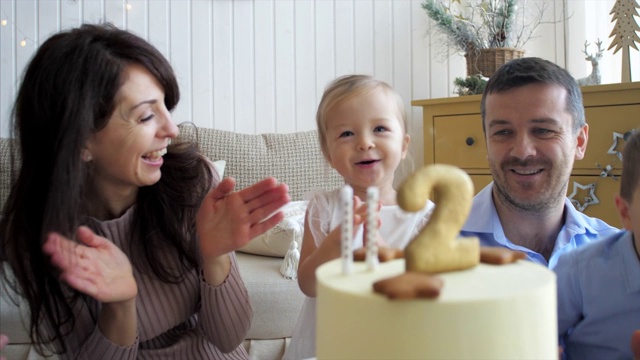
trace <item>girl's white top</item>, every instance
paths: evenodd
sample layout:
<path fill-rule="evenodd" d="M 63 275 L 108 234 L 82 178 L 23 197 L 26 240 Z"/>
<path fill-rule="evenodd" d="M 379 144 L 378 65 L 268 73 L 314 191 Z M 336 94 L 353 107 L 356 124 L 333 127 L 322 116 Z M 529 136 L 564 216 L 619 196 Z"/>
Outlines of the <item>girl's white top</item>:
<path fill-rule="evenodd" d="M 398 205 L 382 206 L 379 216 L 382 223 L 379 232 L 387 247 L 404 249 L 410 241 L 427 222 L 435 206 L 433 202 L 428 201 L 423 209 L 414 213 L 405 212 Z M 330 232 L 342 223 L 341 214 L 343 214 L 340 204 L 340 189 L 327 192 L 315 192 L 310 195 L 307 211 L 307 220 L 317 248 Z M 289 360 L 307 359 L 315 357 L 316 319 L 316 299 L 307 297 L 304 302 L 293 333 L 291 341 L 282 359 Z M 353 242 L 353 249 L 363 248 L 363 226 L 360 226 Z"/>

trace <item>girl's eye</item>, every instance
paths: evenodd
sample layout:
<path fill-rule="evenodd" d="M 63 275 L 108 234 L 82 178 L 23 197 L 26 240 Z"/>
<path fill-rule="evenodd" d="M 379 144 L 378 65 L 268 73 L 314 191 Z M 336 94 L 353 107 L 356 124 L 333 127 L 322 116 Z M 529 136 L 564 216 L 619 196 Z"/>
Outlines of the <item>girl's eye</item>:
<path fill-rule="evenodd" d="M 377 126 L 376 128 L 375 126 L 374 132 L 384 132 L 388 130 L 383 126 Z"/>
<path fill-rule="evenodd" d="M 338 137 L 345 137 L 352 136 L 353 134 L 353 132 L 349 131 L 345 131 L 339 134 L 341 135 Z"/>

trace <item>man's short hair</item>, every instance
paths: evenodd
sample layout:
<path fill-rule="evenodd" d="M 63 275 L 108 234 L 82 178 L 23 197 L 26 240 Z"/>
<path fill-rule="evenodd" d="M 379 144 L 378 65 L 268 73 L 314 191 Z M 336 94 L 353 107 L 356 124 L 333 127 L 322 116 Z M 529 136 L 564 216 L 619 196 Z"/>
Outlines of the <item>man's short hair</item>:
<path fill-rule="evenodd" d="M 501 66 L 490 78 L 483 93 L 481 101 L 481 112 L 483 127 L 485 131 L 486 99 L 489 94 L 501 92 L 531 84 L 543 83 L 548 84 L 558 85 L 564 88 L 567 93 L 566 104 L 566 110 L 571 114 L 573 121 L 573 129 L 575 134 L 586 124 L 582 99 L 582 93 L 576 81 L 566 70 L 547 60 L 535 57 L 526 57 L 512 60 Z"/>

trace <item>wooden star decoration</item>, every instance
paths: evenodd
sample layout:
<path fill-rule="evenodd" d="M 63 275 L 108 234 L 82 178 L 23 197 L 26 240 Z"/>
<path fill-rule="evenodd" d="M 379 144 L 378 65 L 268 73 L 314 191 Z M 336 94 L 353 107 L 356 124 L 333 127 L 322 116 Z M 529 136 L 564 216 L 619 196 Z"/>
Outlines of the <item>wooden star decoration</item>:
<path fill-rule="evenodd" d="M 582 212 L 590 205 L 594 205 L 599 204 L 599 200 L 595 194 L 596 183 L 592 183 L 585 185 L 583 185 L 575 181 L 574 180 L 573 187 L 573 191 L 568 197 L 571 202 L 576 208 L 578 211 Z M 588 191 L 588 195 L 584 197 L 584 202 L 582 203 L 578 200 L 574 199 L 578 193 L 578 189 L 584 190 Z"/>
<path fill-rule="evenodd" d="M 607 152 L 607 154 L 609 154 L 616 155 L 621 161 L 622 159 L 622 154 L 620 151 L 616 150 L 618 146 L 618 139 L 620 139 L 624 140 L 624 134 L 621 134 L 617 132 L 613 132 L 613 143 L 612 145 Z"/>

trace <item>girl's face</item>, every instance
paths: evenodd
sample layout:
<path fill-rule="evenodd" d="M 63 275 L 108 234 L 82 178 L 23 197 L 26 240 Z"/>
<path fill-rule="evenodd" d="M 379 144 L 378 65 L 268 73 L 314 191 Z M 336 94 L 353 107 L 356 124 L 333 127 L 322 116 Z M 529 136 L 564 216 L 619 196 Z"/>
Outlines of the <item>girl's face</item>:
<path fill-rule="evenodd" d="M 393 191 L 394 173 L 400 163 L 406 156 L 410 138 L 404 129 L 401 116 L 394 99 L 381 90 L 377 89 L 355 95 L 330 109 L 326 114 L 327 155 L 329 163 L 344 177 L 346 183 L 354 187 L 354 193 L 362 198 L 366 193 L 366 188 L 370 186 L 377 186 L 383 195 L 385 190 Z"/>
<path fill-rule="evenodd" d="M 124 75 L 124 83 L 116 95 L 116 107 L 105 128 L 90 136 L 85 149 L 92 158 L 93 166 L 94 186 L 108 199 L 129 199 L 136 194 L 138 187 L 152 185 L 159 181 L 161 174 L 160 170 L 169 140 L 177 136 L 178 130 L 164 104 L 164 91 L 155 78 L 143 67 L 136 65 L 131 65 L 126 68 Z"/>

